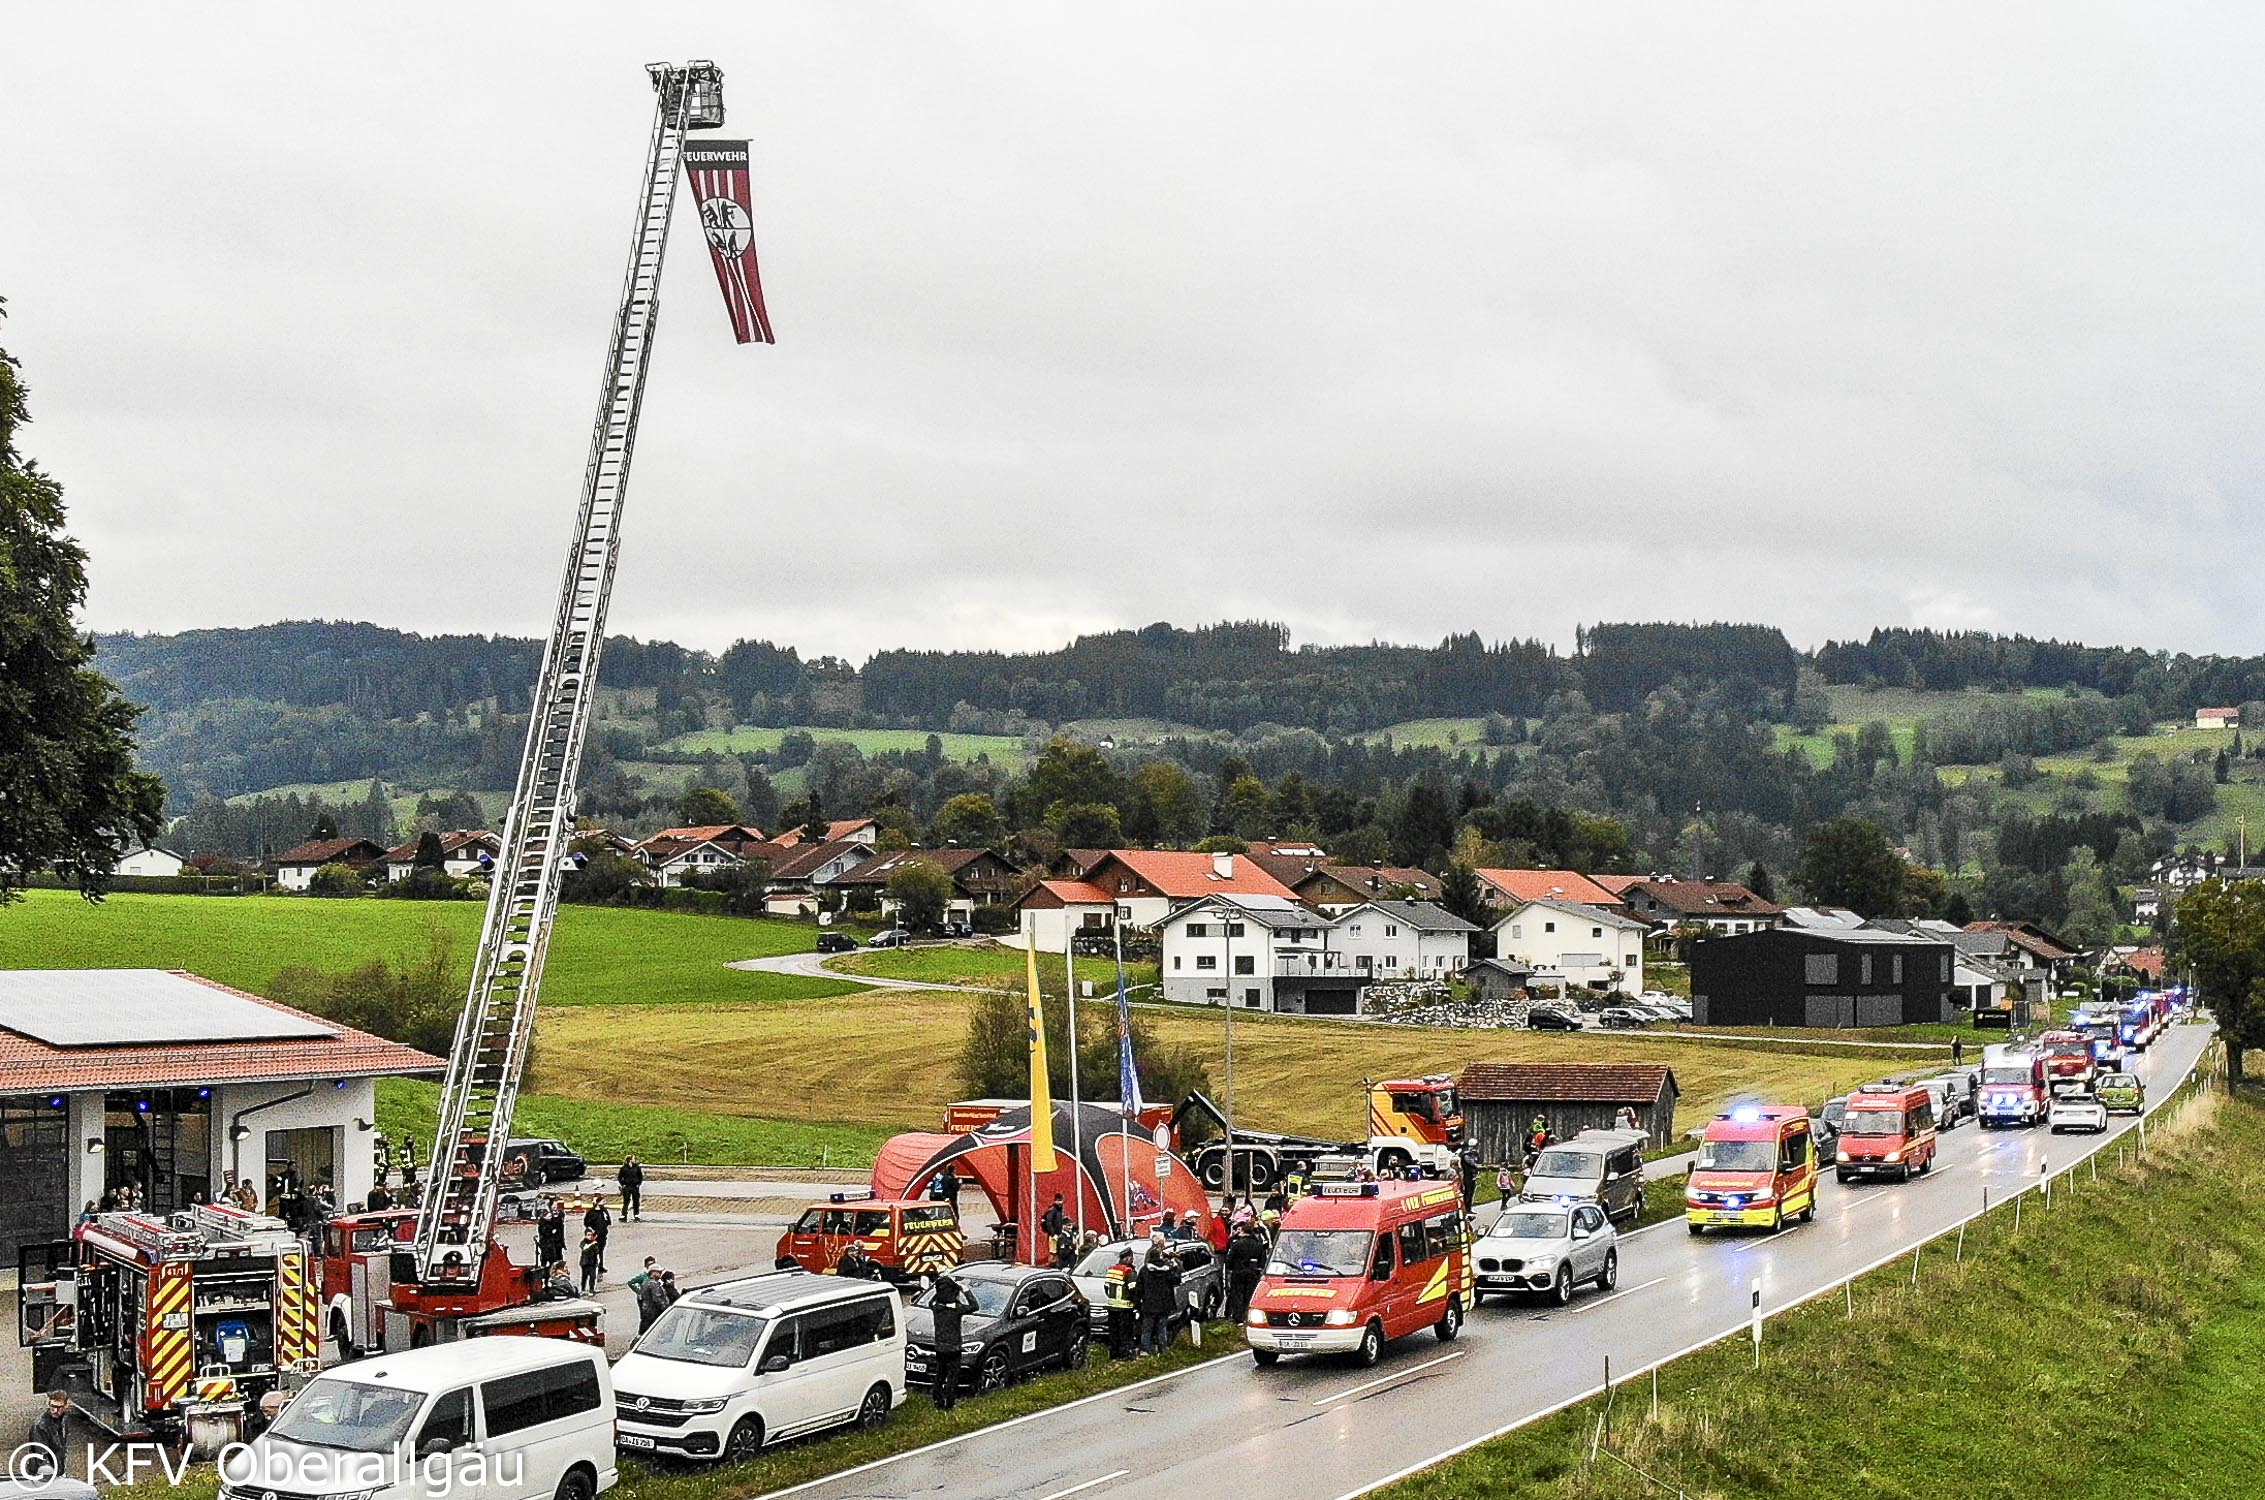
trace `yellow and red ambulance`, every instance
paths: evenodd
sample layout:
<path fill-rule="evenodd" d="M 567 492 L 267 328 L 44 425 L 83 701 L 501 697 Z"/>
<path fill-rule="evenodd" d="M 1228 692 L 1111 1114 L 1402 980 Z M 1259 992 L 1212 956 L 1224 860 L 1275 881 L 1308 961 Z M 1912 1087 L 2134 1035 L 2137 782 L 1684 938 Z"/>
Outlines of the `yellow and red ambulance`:
<path fill-rule="evenodd" d="M 1790 1218 L 1809 1220 L 1815 1217 L 1819 1170 L 1809 1115 L 1799 1106 L 1741 1105 L 1712 1119 L 1706 1126 L 1686 1188 L 1686 1221 L 1690 1234 L 1701 1235 L 1709 1227 L 1762 1227 L 1776 1232 Z"/>

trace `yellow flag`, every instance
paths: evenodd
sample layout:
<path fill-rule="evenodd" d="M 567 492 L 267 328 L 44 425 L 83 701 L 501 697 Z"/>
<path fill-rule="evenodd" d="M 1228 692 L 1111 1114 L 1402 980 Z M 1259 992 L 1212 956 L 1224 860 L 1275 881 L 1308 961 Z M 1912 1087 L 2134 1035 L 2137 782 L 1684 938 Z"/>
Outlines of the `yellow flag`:
<path fill-rule="evenodd" d="M 1052 1105 L 1034 939 L 1026 937 L 1026 963 L 1028 990 L 1028 1021 L 1030 1073 L 1032 1172 L 1051 1173 L 1058 1167 L 1052 1128 Z"/>

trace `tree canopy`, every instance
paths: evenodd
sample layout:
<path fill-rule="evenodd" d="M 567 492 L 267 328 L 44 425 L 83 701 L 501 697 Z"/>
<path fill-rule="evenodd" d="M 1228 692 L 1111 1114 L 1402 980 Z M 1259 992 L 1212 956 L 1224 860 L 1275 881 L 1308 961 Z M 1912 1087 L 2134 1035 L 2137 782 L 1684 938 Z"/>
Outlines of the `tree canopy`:
<path fill-rule="evenodd" d="M 2265 881 L 2226 882 L 2214 879 L 2203 881 L 2179 897 L 2170 952 L 2176 966 L 2191 972 L 2201 1000 L 2217 1023 L 2228 1054 L 2229 1078 L 2237 1085 L 2242 1082 L 2245 1051 L 2265 1045 Z"/>
<path fill-rule="evenodd" d="M 89 899 L 101 896 L 123 851 L 155 838 L 163 825 L 164 789 L 157 778 L 136 769 L 132 732 L 140 711 L 92 666 L 95 642 L 78 631 L 75 617 L 86 595 L 85 551 L 66 534 L 62 486 L 18 451 L 20 429 L 30 420 L 27 397 L 15 360 L 0 348 L 0 902 L 14 898 L 26 873 L 52 864 L 66 870 Z"/>

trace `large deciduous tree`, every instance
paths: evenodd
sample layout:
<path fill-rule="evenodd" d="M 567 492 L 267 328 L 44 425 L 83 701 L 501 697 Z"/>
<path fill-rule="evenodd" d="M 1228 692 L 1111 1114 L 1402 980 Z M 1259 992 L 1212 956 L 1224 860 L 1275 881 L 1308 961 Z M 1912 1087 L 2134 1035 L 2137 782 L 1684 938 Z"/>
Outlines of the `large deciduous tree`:
<path fill-rule="evenodd" d="M 1872 918 L 1899 916 L 1904 909 L 1907 883 L 1906 863 L 1877 824 L 1863 817 L 1843 817 L 1819 825 L 1805 841 L 1795 879 L 1810 901 L 1821 905 L 1845 907 Z"/>
<path fill-rule="evenodd" d="M 92 666 L 95 646 L 74 624 L 86 591 L 84 550 L 64 533 L 62 485 L 18 453 L 17 433 L 30 417 L 16 362 L 0 349 L 0 903 L 15 898 L 25 873 L 52 864 L 68 870 L 88 899 L 100 898 L 124 849 L 155 837 L 163 823 L 164 790 L 157 777 L 135 770 L 132 730 L 140 711 Z"/>
<path fill-rule="evenodd" d="M 738 824 L 741 820 L 741 811 L 736 801 L 727 792 L 712 786 L 693 786 L 687 788 L 677 803 L 676 812 L 682 826 L 705 827 Z"/>
<path fill-rule="evenodd" d="M 951 878 L 938 864 L 917 859 L 903 865 L 887 876 L 886 892 L 895 906 L 898 925 L 910 931 L 929 931 L 940 925 L 955 891 Z"/>
<path fill-rule="evenodd" d="M 2174 963 L 2191 974 L 2203 1004 L 2209 1008 L 2227 1049 L 2230 1080 L 2237 1085 L 2243 1081 L 2244 1052 L 2252 1047 L 2265 1047 L 2265 881 L 2224 882 L 2214 879 L 2201 882 L 2178 898 L 2171 950 Z"/>

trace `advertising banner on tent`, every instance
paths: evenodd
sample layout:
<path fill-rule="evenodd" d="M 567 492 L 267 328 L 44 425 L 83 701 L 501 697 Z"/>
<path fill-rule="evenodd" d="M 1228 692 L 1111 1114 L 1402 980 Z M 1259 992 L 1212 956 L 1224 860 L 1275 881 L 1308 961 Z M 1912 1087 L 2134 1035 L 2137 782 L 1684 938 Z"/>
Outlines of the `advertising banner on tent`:
<path fill-rule="evenodd" d="M 681 154 L 703 233 L 708 244 L 737 341 L 775 343 L 762 294 L 753 235 L 748 142 L 700 138 L 686 143 Z"/>

